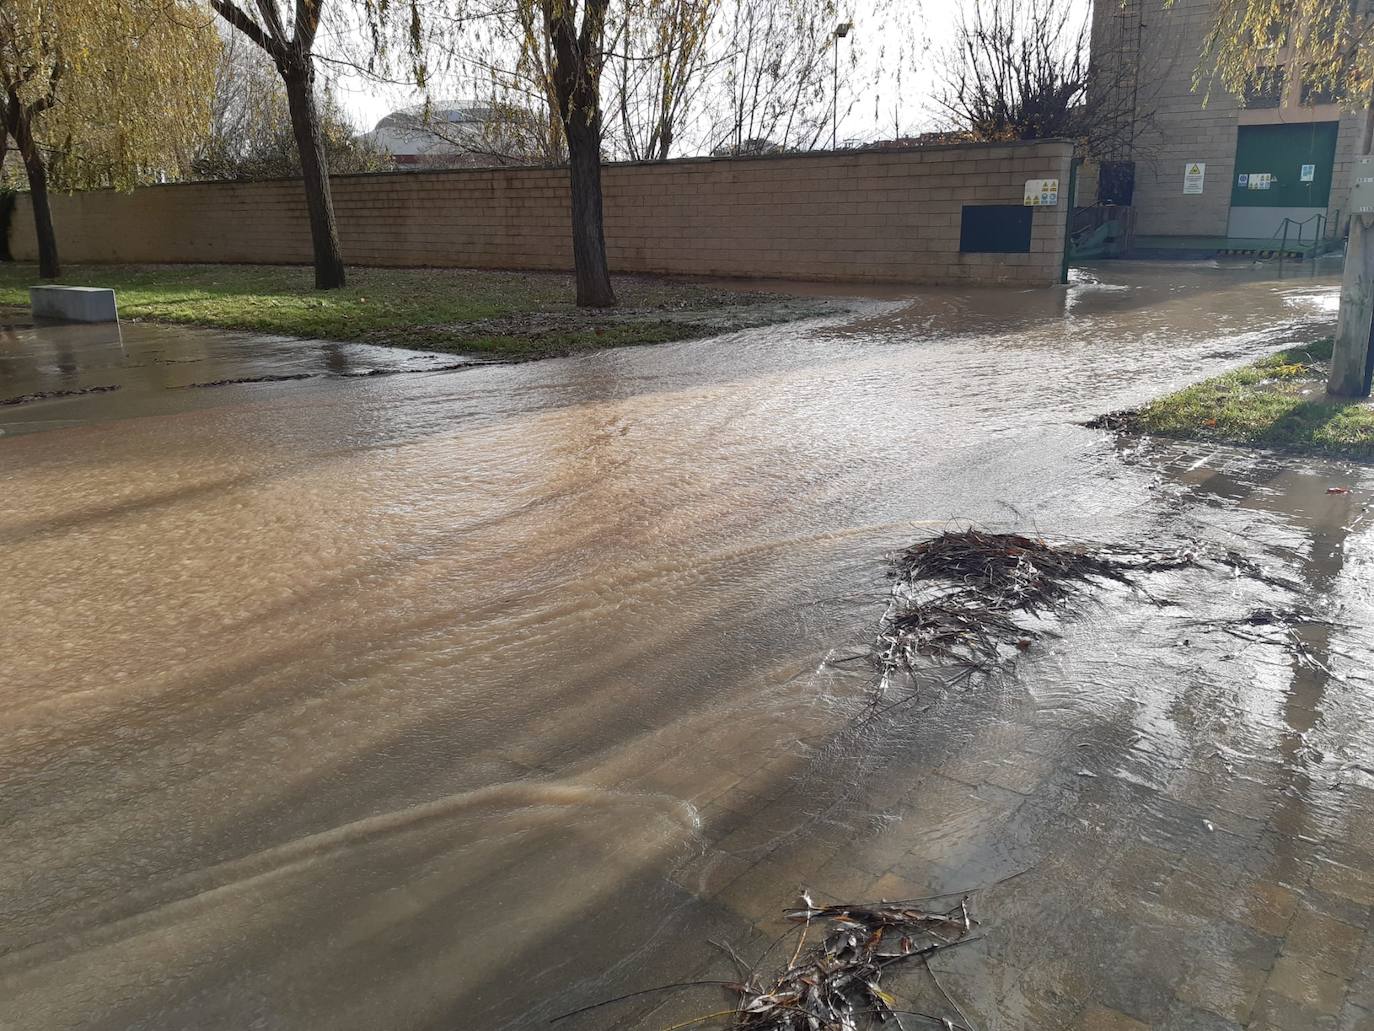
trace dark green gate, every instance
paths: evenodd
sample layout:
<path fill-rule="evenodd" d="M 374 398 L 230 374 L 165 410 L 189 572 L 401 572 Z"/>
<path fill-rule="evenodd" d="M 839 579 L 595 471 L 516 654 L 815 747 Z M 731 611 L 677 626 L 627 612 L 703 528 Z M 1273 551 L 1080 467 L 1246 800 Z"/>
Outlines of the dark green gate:
<path fill-rule="evenodd" d="M 1300 221 L 1319 211 L 1324 212 L 1329 203 L 1339 123 L 1334 121 L 1292 124 L 1243 125 L 1238 128 L 1235 170 L 1232 182 L 1231 205 L 1231 236 L 1266 236 L 1270 221 L 1278 225 L 1285 216 Z M 1270 213 L 1246 210 L 1258 208 L 1287 210 Z"/>

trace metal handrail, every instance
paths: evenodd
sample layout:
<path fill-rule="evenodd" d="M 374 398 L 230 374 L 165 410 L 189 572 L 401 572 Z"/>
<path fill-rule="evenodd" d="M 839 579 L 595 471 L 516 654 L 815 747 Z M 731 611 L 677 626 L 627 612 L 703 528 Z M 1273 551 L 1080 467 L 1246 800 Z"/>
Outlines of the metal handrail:
<path fill-rule="evenodd" d="M 1323 233 L 1328 221 L 1321 212 L 1301 221 L 1285 216 L 1273 235 L 1277 237 L 1282 230 L 1282 239 L 1279 249 L 1279 263 L 1281 271 L 1286 257 L 1289 227 L 1296 226 L 1298 230 L 1298 243 L 1303 244 L 1303 231 L 1306 225 L 1315 221 L 1317 224 L 1314 232 L 1313 249 L 1312 256 L 1316 255 L 1320 249 L 1323 241 Z"/>
<path fill-rule="evenodd" d="M 1327 220 L 1323 214 L 1317 213 L 1302 221 L 1285 216 L 1279 226 L 1272 235 L 1271 238 L 1279 237 L 1282 232 L 1282 246 L 1286 247 L 1290 225 L 1296 227 L 1298 231 L 1297 239 L 1299 243 L 1303 242 L 1303 231 L 1306 225 L 1315 221 L 1317 225 L 1314 234 L 1314 242 L 1320 242 Z"/>

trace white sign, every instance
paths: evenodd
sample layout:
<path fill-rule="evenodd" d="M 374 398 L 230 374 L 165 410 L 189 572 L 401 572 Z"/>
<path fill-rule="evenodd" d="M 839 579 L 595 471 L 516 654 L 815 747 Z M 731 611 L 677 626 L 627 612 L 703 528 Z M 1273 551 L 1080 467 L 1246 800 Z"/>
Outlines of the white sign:
<path fill-rule="evenodd" d="M 1237 176 L 1237 188 L 1248 188 L 1248 183 L 1249 175 L 1242 173 Z"/>
<path fill-rule="evenodd" d="M 1248 189 L 1253 190 L 1270 190 L 1273 179 L 1272 173 L 1249 173 Z"/>
<path fill-rule="evenodd" d="M 1362 157 L 1356 160 L 1355 183 L 1351 193 L 1351 208 L 1356 213 L 1374 213 L 1374 158 Z"/>
<path fill-rule="evenodd" d="M 1301 167 L 1300 181 L 1304 182 L 1313 182 L 1315 177 L 1315 164 L 1304 164 Z"/>
<path fill-rule="evenodd" d="M 1205 169 L 1205 163 L 1199 162 L 1192 162 L 1185 166 L 1183 189 L 1184 195 L 1201 195 L 1204 191 Z"/>
<path fill-rule="evenodd" d="M 1025 184 L 1024 205 L 1029 206 L 1054 206 L 1058 204 L 1059 179 L 1035 179 L 1027 180 Z"/>

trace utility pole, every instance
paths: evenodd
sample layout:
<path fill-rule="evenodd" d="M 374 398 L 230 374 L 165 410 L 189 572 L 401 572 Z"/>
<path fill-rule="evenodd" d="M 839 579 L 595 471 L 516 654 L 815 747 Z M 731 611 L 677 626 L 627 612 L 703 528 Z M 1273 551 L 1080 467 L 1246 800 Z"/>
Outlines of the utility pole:
<path fill-rule="evenodd" d="M 1360 179 L 1374 176 L 1374 92 L 1372 90 L 1363 130 L 1358 158 L 1355 164 L 1355 187 L 1352 191 L 1352 210 L 1332 362 L 1327 387 L 1328 395 L 1355 398 L 1368 397 L 1371 392 L 1371 375 L 1374 371 L 1374 224 L 1374 215 L 1355 210 L 1354 198 L 1358 195 Z"/>
<path fill-rule="evenodd" d="M 834 31 L 833 50 L 832 110 L 832 151 L 837 150 L 838 108 L 837 100 L 838 94 L 838 54 L 839 40 L 846 37 L 853 28 L 853 23 L 849 21 L 838 23 Z"/>

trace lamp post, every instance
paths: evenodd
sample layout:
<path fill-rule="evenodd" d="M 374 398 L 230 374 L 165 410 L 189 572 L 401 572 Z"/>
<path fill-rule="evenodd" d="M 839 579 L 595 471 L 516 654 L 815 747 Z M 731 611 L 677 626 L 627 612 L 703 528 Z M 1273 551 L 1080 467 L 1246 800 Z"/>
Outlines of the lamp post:
<path fill-rule="evenodd" d="M 853 28 L 853 23 L 849 21 L 838 23 L 834 31 L 833 57 L 832 106 L 832 151 L 837 149 L 838 109 L 837 103 L 838 89 L 838 54 L 839 40 L 845 38 Z"/>

